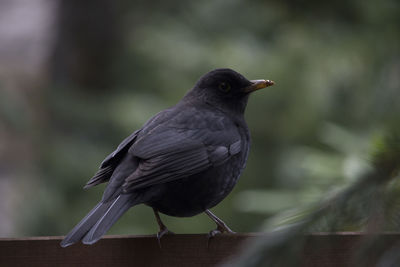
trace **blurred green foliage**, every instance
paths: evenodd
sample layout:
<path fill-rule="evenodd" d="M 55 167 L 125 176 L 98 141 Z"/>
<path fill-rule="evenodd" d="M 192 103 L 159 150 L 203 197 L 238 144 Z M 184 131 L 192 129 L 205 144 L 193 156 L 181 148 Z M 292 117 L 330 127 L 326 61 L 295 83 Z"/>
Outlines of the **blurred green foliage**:
<path fill-rule="evenodd" d="M 400 206 L 399 190 L 400 176 L 400 128 L 393 126 L 385 130 L 389 132 L 378 136 L 372 146 L 371 157 L 371 169 L 360 175 L 356 182 L 337 193 L 327 197 L 322 201 L 308 206 L 307 209 L 299 210 L 291 214 L 286 214 L 286 221 L 281 220 L 281 227 L 275 227 L 268 236 L 255 242 L 241 255 L 224 266 L 298 266 L 300 260 L 304 255 L 305 242 L 308 236 L 304 233 L 313 233 L 347 231 L 362 231 L 364 235 L 352 249 L 354 254 L 349 255 L 349 266 L 398 266 L 400 262 L 400 247 L 398 241 L 394 245 L 384 241 L 385 233 L 399 232 L 400 226 L 399 210 Z M 322 251 L 318 244 L 313 244 L 314 252 Z"/>
<path fill-rule="evenodd" d="M 118 44 L 105 73 L 111 82 L 105 89 L 90 88 L 66 77 L 60 80 L 55 74 L 44 92 L 41 107 L 46 115 L 43 124 L 38 128 L 28 124 L 34 136 L 38 180 L 32 183 L 18 219 L 18 235 L 59 235 L 67 233 L 100 199 L 103 186 L 85 191 L 81 188 L 95 172 L 101 160 L 117 146 L 122 139 L 138 128 L 155 113 L 176 103 L 203 73 L 218 67 L 229 67 L 252 79 L 270 79 L 276 82 L 275 86 L 252 95 L 247 108 L 246 117 L 252 136 L 252 145 L 247 166 L 236 188 L 214 211 L 235 231 L 242 232 L 273 228 L 281 223 L 285 214 L 304 207 L 351 184 L 355 179 L 371 169 L 370 153 L 372 140 L 383 132 L 385 128 L 398 123 L 400 115 L 400 52 L 400 3 L 394 0 L 374 1 L 355 0 L 331 2 L 309 1 L 187 1 L 175 0 L 166 2 L 116 1 L 112 20 L 119 33 Z M 110 233 L 139 234 L 156 233 L 157 227 L 151 209 L 141 205 L 131 210 L 111 229 Z M 200 215 L 193 218 L 172 218 L 163 216 L 166 225 L 176 233 L 207 232 L 214 227 L 206 216 Z M 0 112 L 8 117 L 7 106 L 2 106 Z M 68 49 L 55 52 L 68 54 Z"/>

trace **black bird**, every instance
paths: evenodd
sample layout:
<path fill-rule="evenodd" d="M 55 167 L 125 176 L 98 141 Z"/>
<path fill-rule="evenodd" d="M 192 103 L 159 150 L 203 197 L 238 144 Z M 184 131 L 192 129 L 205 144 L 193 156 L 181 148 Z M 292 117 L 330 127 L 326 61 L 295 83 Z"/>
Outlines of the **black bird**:
<path fill-rule="evenodd" d="M 160 230 L 157 236 L 159 240 L 168 230 L 161 221 L 158 212 L 177 217 L 189 217 L 204 212 L 217 224 L 217 229 L 210 232 L 210 236 L 223 232 L 234 232 L 209 210 L 226 197 L 233 188 L 246 164 L 250 143 L 250 134 L 244 118 L 244 113 L 249 95 L 253 91 L 273 85 L 273 80 L 249 80 L 231 69 L 216 69 L 202 76 L 192 89 L 188 92 L 178 104 L 157 114 L 145 123 L 143 127 L 130 135 L 103 161 L 97 173 L 87 182 L 85 189 L 104 182 L 108 182 L 101 200 L 70 232 L 60 244 L 63 248 L 81 240 L 85 244 L 92 244 L 99 240 L 130 207 L 143 203 L 153 208 Z"/>

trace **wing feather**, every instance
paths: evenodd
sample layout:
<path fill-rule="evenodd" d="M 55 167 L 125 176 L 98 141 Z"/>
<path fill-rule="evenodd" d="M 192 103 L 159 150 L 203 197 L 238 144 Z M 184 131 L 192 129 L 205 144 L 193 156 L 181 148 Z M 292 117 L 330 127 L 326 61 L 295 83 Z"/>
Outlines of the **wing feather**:
<path fill-rule="evenodd" d="M 96 173 L 87 183 L 84 187 L 86 189 L 105 182 L 109 181 L 115 169 L 121 161 L 125 155 L 129 148 L 135 140 L 140 130 L 137 130 L 125 139 L 118 145 L 117 149 L 110 154 L 105 158 L 101 164 L 99 169 Z"/>
<path fill-rule="evenodd" d="M 164 183 L 170 181 L 186 177 L 204 170 L 211 166 L 212 164 L 209 158 L 208 151 L 202 144 L 195 146 L 191 146 L 185 151 L 179 151 L 178 153 L 171 152 L 162 154 L 149 159 L 143 160 L 139 163 L 139 166 L 136 171 L 129 176 L 125 181 L 124 190 L 126 192 L 160 183 Z"/>

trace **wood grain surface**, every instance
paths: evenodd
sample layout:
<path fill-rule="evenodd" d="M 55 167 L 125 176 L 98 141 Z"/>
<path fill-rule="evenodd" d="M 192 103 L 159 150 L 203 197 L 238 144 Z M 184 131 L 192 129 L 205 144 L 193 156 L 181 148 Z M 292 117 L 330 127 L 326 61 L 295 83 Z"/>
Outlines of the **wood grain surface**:
<path fill-rule="evenodd" d="M 91 246 L 78 244 L 65 248 L 58 246 L 63 237 L 1 238 L 0 239 L 0 266 L 114 266 L 215 266 L 228 260 L 232 260 L 240 254 L 241 250 L 247 247 L 258 238 L 266 238 L 266 234 L 247 234 L 223 235 L 215 237 L 208 242 L 207 236 L 203 234 L 187 235 L 176 234 L 164 236 L 161 241 L 161 249 L 155 236 L 107 236 Z M 307 235 L 306 241 L 303 251 L 303 256 L 299 265 L 308 267 L 315 266 L 351 266 L 351 260 L 359 246 L 360 240 L 364 240 L 366 236 L 356 233 L 338 233 L 334 234 L 317 234 Z M 400 234 L 386 234 L 381 236 L 386 244 L 400 241 Z M 371 261 L 368 265 L 375 265 Z"/>

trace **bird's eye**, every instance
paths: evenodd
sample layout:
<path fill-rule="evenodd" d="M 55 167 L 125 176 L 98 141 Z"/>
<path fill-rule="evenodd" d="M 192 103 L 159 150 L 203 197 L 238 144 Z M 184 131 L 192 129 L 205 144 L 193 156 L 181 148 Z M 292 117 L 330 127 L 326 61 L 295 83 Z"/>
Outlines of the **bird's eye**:
<path fill-rule="evenodd" d="M 224 92 L 229 92 L 231 88 L 230 84 L 226 82 L 221 82 L 219 85 L 219 89 Z"/>

